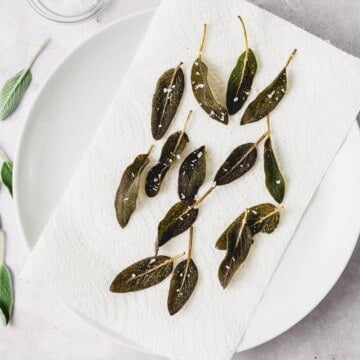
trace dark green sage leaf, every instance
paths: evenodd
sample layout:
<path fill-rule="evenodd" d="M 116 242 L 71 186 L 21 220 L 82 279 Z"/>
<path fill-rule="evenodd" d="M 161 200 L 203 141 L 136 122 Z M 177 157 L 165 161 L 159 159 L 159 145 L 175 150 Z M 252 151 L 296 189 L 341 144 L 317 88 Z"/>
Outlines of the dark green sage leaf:
<path fill-rule="evenodd" d="M 252 168 L 256 161 L 257 157 L 257 152 L 256 143 L 247 143 L 235 148 L 229 156 L 221 166 L 215 176 L 214 180 L 217 185 L 224 185 L 229 183 L 237 179 L 243 175 Z"/>
<path fill-rule="evenodd" d="M 192 67 L 191 74 L 191 79 L 192 89 L 195 97 L 199 104 L 202 108 L 211 118 L 220 122 L 227 125 L 228 123 L 228 112 L 225 107 L 219 104 L 215 98 L 208 82 L 208 68 L 206 64 L 202 61 L 201 56 L 202 51 L 204 43 L 206 32 L 206 24 L 205 24 L 201 43 L 198 56 L 194 62 Z"/>
<path fill-rule="evenodd" d="M 174 117 L 181 100 L 183 94 L 185 81 L 184 78 L 184 74 L 181 68 L 182 62 L 175 68 L 169 69 L 162 74 L 157 83 L 155 92 L 153 96 L 152 105 L 151 128 L 154 139 L 158 140 L 164 135 L 169 127 L 171 122 Z"/>
<path fill-rule="evenodd" d="M 294 50 L 290 56 L 286 64 L 274 80 L 261 92 L 257 96 L 249 105 L 245 111 L 243 116 L 241 120 L 241 125 L 242 125 L 258 121 L 267 115 L 274 110 L 284 96 L 286 92 L 287 88 L 287 72 L 286 74 L 287 67 L 294 56 L 297 50 Z"/>
<path fill-rule="evenodd" d="M 1 167 L 1 180 L 3 183 L 7 188 L 10 193 L 11 196 L 13 196 L 12 176 L 13 172 L 13 163 L 10 161 L 4 161 Z"/>
<path fill-rule="evenodd" d="M 22 98 L 24 93 L 30 84 L 32 79 L 31 68 L 36 59 L 40 53 L 48 43 L 50 39 L 47 39 L 36 53 L 27 67 L 19 72 L 13 77 L 6 81 L 3 87 L 0 92 L 0 114 L 1 120 L 6 119 L 16 109 L 20 102 Z"/>
<path fill-rule="evenodd" d="M 129 266 L 116 276 L 110 287 L 110 292 L 122 293 L 136 291 L 145 289 L 158 284 L 171 274 L 173 267 L 173 261 L 174 259 L 167 256 L 160 255 L 156 256 L 150 257 L 141 260 Z"/>
<path fill-rule="evenodd" d="M 285 181 L 279 168 L 277 162 L 272 146 L 271 138 L 270 137 L 265 140 L 264 146 L 264 164 L 265 180 L 266 186 L 268 190 L 274 199 L 279 203 L 283 202 L 285 191 Z"/>
<path fill-rule="evenodd" d="M 253 52 L 249 47 L 245 25 L 241 17 L 239 16 L 240 21 L 243 28 L 244 37 L 245 41 L 245 46 L 246 50 L 242 53 L 238 59 L 237 63 L 230 76 L 228 83 L 226 100 L 227 104 L 227 108 L 230 115 L 234 114 L 240 110 L 246 101 L 250 93 L 252 85 L 257 69 L 257 63 L 256 58 Z"/>
<path fill-rule="evenodd" d="M 250 228 L 253 235 L 255 235 L 260 232 L 268 233 L 269 234 L 273 232 L 277 226 L 279 222 L 280 216 L 280 211 L 282 207 L 277 207 L 270 203 L 265 203 L 253 206 L 248 209 L 247 224 Z M 245 212 L 242 212 L 226 229 L 221 235 L 218 239 L 215 245 L 217 249 L 222 250 L 227 250 L 228 236 L 230 232 L 239 227 L 243 219 Z"/>
<path fill-rule="evenodd" d="M 172 206 L 165 216 L 161 221 L 158 226 L 158 233 L 157 242 L 158 246 L 162 246 L 172 238 L 180 234 L 190 228 L 195 221 L 198 215 L 198 209 L 194 207 L 195 201 L 193 200 L 184 200 L 179 202 Z"/>
<path fill-rule="evenodd" d="M 140 177 L 142 173 L 145 168 L 149 163 L 149 154 L 152 148 L 152 146 L 147 154 L 142 154 L 138 155 L 135 159 L 125 170 L 121 178 L 120 184 L 117 191 L 115 201 L 115 207 L 117 219 L 121 227 L 124 228 L 127 224 L 132 214 L 135 210 L 139 187 Z"/>
<path fill-rule="evenodd" d="M 206 173 L 206 169 L 205 146 L 202 146 L 191 153 L 186 157 L 181 166 L 179 171 L 178 192 L 179 196 L 181 200 L 190 199 L 194 199 L 197 193 L 205 178 Z"/>
<path fill-rule="evenodd" d="M 150 170 L 147 175 L 145 185 L 146 194 L 150 197 L 156 196 L 160 189 L 163 180 L 166 174 L 175 160 L 180 157 L 180 155 L 189 141 L 187 134 L 182 131 L 179 131 L 170 135 L 163 146 L 160 158 L 157 164 L 152 168 Z"/>
<path fill-rule="evenodd" d="M 6 265 L 1 265 L 0 268 L 0 309 L 3 315 L 1 318 L 6 326 L 10 319 L 11 314 L 13 306 L 13 289 L 12 284 L 11 275 Z"/>
<path fill-rule="evenodd" d="M 253 243 L 253 236 L 249 226 L 246 223 L 246 219 L 245 217 L 238 226 L 234 227 L 229 231 L 228 236 L 228 243 L 226 256 L 220 265 L 218 273 L 218 277 L 223 288 L 225 289 L 228 285 L 233 277 L 240 266 L 245 260 L 249 252 L 250 248 Z"/>

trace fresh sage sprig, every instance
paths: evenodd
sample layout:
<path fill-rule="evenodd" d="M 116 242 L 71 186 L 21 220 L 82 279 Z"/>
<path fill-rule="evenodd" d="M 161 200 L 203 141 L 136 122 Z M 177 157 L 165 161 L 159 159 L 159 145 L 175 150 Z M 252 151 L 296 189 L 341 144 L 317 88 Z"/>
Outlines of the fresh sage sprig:
<path fill-rule="evenodd" d="M 158 140 L 165 134 L 171 123 L 174 117 L 181 100 L 183 94 L 185 81 L 184 78 L 184 74 L 181 68 L 182 62 L 179 65 L 164 72 L 159 79 L 157 83 L 152 102 L 151 128 L 154 139 Z"/>
<path fill-rule="evenodd" d="M 241 125 L 250 123 L 255 122 L 263 118 L 275 109 L 284 96 L 286 92 L 287 88 L 287 69 L 297 50 L 295 48 L 287 60 L 285 65 L 277 76 L 264 90 L 260 92 L 254 100 L 250 103 L 245 111 L 241 120 Z"/>
<path fill-rule="evenodd" d="M 49 43 L 50 39 L 46 39 L 35 54 L 27 67 L 19 72 L 13 77 L 6 81 L 3 87 L 0 92 L 0 114 L 1 120 L 5 119 L 16 109 L 20 102 L 22 98 L 24 93 L 30 84 L 32 79 L 31 69 L 33 65 L 37 58 L 45 47 Z"/>
<path fill-rule="evenodd" d="M 123 293 L 142 290 L 156 285 L 161 282 L 170 275 L 173 269 L 173 265 L 174 261 L 186 254 L 182 253 L 174 257 L 159 255 L 143 259 L 129 266 L 116 276 L 110 286 L 110 292 Z"/>
<path fill-rule="evenodd" d="M 171 316 L 175 314 L 184 306 L 191 296 L 196 286 L 198 278 L 198 270 L 196 265 L 192 258 L 193 227 L 191 227 L 189 233 L 189 241 L 187 259 L 180 262 L 176 267 L 173 273 L 170 285 L 168 296 L 168 310 Z"/>
<path fill-rule="evenodd" d="M 190 111 L 185 122 L 184 126 L 182 130 L 172 134 L 169 136 L 164 145 L 158 163 L 150 169 L 147 175 L 145 183 L 145 189 L 146 193 L 149 197 L 153 197 L 157 195 L 160 190 L 160 188 L 166 174 L 176 159 L 179 159 L 181 154 L 189 140 L 189 139 L 185 131 L 192 115 L 192 111 Z"/>
<path fill-rule="evenodd" d="M 272 146 L 271 135 L 264 141 L 264 164 L 265 180 L 266 186 L 269 192 L 272 196 L 278 203 L 282 203 L 285 193 L 285 180 L 279 168 L 277 160 Z M 271 134 L 270 127 L 270 122 L 269 115 L 267 115 L 267 122 L 269 134 Z"/>
<path fill-rule="evenodd" d="M 153 144 L 146 154 L 142 154 L 138 155 L 135 159 L 125 170 L 122 175 L 121 179 L 120 184 L 117 191 L 115 201 L 115 207 L 117 219 L 121 227 L 124 228 L 127 224 L 132 214 L 136 208 L 136 203 L 138 195 L 139 185 L 141 175 L 145 168 L 149 163 L 149 156 L 153 148 Z"/>
<path fill-rule="evenodd" d="M 255 55 L 251 49 L 249 48 L 247 32 L 243 19 L 238 15 L 243 31 L 245 46 L 245 51 L 240 56 L 237 61 L 237 63 L 230 75 L 228 83 L 226 98 L 227 108 L 230 115 L 237 113 L 242 107 L 246 101 L 250 93 L 252 85 L 257 69 L 257 63 Z"/>
<path fill-rule="evenodd" d="M 13 196 L 13 186 L 12 181 L 13 169 L 13 165 L 12 161 L 9 160 L 4 151 L 0 148 L 0 162 L 1 166 L 0 175 L 2 183 L 6 186 L 11 196 Z"/>
<path fill-rule="evenodd" d="M 269 234 L 273 232 L 278 225 L 280 218 L 280 212 L 284 207 L 281 205 L 277 207 L 270 203 L 263 203 L 250 207 L 247 216 L 247 223 L 253 235 L 255 235 L 260 232 Z M 217 240 L 215 247 L 220 250 L 227 250 L 228 238 L 229 234 L 233 231 L 234 228 L 238 228 L 244 218 L 245 212 L 242 212 L 226 229 Z"/>
<path fill-rule="evenodd" d="M 206 34 L 207 26 L 208 25 L 204 24 L 202 37 L 197 57 L 194 62 L 192 67 L 191 74 L 191 82 L 193 93 L 195 97 L 199 104 L 202 108 L 211 118 L 220 122 L 226 125 L 228 124 L 228 112 L 225 107 L 218 103 L 214 96 L 211 88 L 208 81 L 208 68 L 206 64 L 202 61 L 202 51 L 203 51 Z"/>
<path fill-rule="evenodd" d="M 4 234 L 0 229 L 0 319 L 4 326 L 5 326 L 9 323 L 12 312 L 13 304 L 13 289 L 11 276 L 10 272 L 8 268 L 4 262 Z"/>

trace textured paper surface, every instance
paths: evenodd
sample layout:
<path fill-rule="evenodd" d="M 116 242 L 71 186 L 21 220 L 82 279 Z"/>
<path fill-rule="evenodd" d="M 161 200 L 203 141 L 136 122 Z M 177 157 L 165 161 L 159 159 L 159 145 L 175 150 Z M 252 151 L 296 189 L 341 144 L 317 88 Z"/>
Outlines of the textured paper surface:
<path fill-rule="evenodd" d="M 360 61 L 286 22 L 242 0 L 165 0 L 160 6 L 141 47 L 71 185 L 43 233 L 22 274 L 23 278 L 42 286 L 56 296 L 61 296 L 68 305 L 104 326 L 170 359 L 218 360 L 231 358 L 311 197 L 347 133 L 359 109 L 360 87 Z M 112 294 L 107 290 L 115 275 L 126 266 L 144 257 L 152 255 L 158 222 L 177 200 L 177 165 L 170 170 L 159 195 L 151 200 L 140 194 L 137 210 L 126 228 L 122 231 L 116 221 L 113 202 L 122 171 L 136 155 L 147 150 L 154 141 L 151 136 L 150 125 L 151 100 L 156 81 L 163 71 L 183 60 L 186 77 L 186 88 L 180 108 L 167 134 L 180 129 L 189 109 L 194 109 L 193 120 L 188 130 L 190 142 L 184 154 L 204 144 L 208 150 L 208 185 L 212 182 L 215 171 L 235 146 L 245 142 L 254 141 L 266 130 L 265 121 L 239 127 L 241 113 L 232 117 L 227 127 L 209 118 L 199 107 L 192 95 L 189 77 L 192 62 L 196 55 L 204 21 L 209 25 L 203 58 L 211 70 L 210 79 L 223 103 L 226 83 L 237 58 L 244 49 L 241 29 L 236 16 L 240 14 L 245 19 L 251 47 L 257 55 L 258 69 L 249 101 L 275 77 L 294 47 L 299 50 L 289 69 L 289 91 L 272 115 L 273 142 L 287 181 L 287 189 L 280 226 L 272 235 L 258 235 L 247 260 L 226 291 L 222 290 L 217 279 L 217 269 L 225 253 L 214 249 L 214 243 L 221 232 L 244 208 L 262 202 L 273 202 L 264 185 L 261 146 L 257 164 L 247 175 L 231 184 L 217 189 L 202 206 L 195 226 L 193 256 L 199 270 L 199 280 L 195 293 L 182 311 L 173 317 L 168 316 L 166 304 L 169 279 L 156 287 L 132 294 Z M 163 254 L 175 254 L 187 249 L 187 234 L 182 234 L 162 248 Z M 156 160 L 160 152 L 162 143 L 158 141 L 151 159 Z M 206 183 L 200 192 L 208 188 Z"/>

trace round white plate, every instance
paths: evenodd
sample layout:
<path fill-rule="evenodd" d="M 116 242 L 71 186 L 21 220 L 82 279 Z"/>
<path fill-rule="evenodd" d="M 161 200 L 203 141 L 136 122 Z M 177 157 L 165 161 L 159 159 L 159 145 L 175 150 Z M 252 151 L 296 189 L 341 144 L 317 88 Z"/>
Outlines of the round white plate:
<path fill-rule="evenodd" d="M 153 15 L 153 11 L 147 11 L 123 19 L 109 26 L 88 40 L 63 61 L 48 79 L 40 91 L 23 129 L 15 162 L 14 188 L 16 206 L 23 234 L 29 247 L 33 248 L 40 234 L 73 175 L 93 135 L 109 105 L 136 51 Z M 356 123 L 320 186 L 283 257 L 238 349 L 242 351 L 263 343 L 284 332 L 308 314 L 324 297 L 340 276 L 352 253 L 359 233 L 358 214 L 358 205 L 360 198 L 360 169 L 359 165 L 360 145 L 360 134 Z M 127 339 L 121 338 L 122 343 L 129 345 Z"/>

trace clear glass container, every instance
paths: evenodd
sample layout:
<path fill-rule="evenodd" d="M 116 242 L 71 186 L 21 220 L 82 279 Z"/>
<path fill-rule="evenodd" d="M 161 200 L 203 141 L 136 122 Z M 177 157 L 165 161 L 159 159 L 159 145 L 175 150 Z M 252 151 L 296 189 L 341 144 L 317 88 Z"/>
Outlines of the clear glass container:
<path fill-rule="evenodd" d="M 86 21 L 99 13 L 111 0 L 28 0 L 28 2 L 35 11 L 46 18 L 53 21 L 64 23 L 76 23 Z"/>

